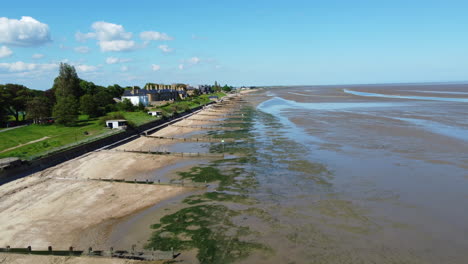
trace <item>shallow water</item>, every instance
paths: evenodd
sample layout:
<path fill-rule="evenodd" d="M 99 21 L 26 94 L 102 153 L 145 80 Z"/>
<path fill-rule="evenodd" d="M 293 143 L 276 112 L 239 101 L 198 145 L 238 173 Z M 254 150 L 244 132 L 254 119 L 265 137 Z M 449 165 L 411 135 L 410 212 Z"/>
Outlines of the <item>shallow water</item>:
<path fill-rule="evenodd" d="M 343 87 L 289 87 L 267 90 L 247 96 L 248 131 L 199 131 L 197 135 L 244 139 L 236 144 L 225 145 L 227 151 L 252 157 L 245 162 L 225 161 L 219 165 L 207 162 L 184 161 L 152 174 L 159 178 L 178 170 L 187 171 L 189 165 L 213 166 L 221 170 L 235 168 L 242 171 L 237 180 L 220 188 L 214 187 L 207 191 L 235 195 L 248 195 L 248 202 L 213 200 L 207 203 L 225 206 L 241 214 L 230 219 L 232 226 L 226 231 L 218 226 L 210 226 L 221 239 L 219 245 L 228 245 L 233 231 L 243 230 L 244 236 L 235 239 L 263 244 L 269 250 L 254 250 L 245 258 L 238 258 L 239 263 L 467 263 L 468 211 L 465 206 L 468 199 L 468 145 L 466 139 L 468 105 L 462 102 L 422 101 L 411 98 L 362 97 L 343 92 Z M 216 143 L 187 143 L 168 146 L 172 151 L 220 153 L 220 145 Z M 165 213 L 155 209 L 145 215 L 145 219 L 150 219 L 154 213 L 154 224 Z M 193 251 L 183 251 L 181 258 L 194 260 Z M 191 206 L 181 201 L 181 209 Z"/>
<path fill-rule="evenodd" d="M 256 195 L 261 205 L 271 213 L 281 225 L 269 231 L 264 239 L 276 249 L 277 255 L 262 261 L 262 257 L 251 258 L 248 262 L 288 261 L 319 263 L 416 263 L 464 263 L 468 260 L 466 235 L 468 231 L 468 211 L 464 210 L 468 195 L 468 146 L 466 139 L 468 128 L 466 116 L 468 105 L 446 102 L 422 102 L 400 96 L 395 102 L 371 98 L 364 102 L 359 98 L 345 97 L 335 90 L 325 88 L 312 90 L 315 96 L 319 92 L 322 96 L 291 98 L 308 92 L 303 88 L 275 89 L 273 99 L 267 97 L 265 102 L 259 105 L 258 109 L 272 116 L 269 122 L 260 121 L 257 125 L 258 135 L 269 135 L 263 141 L 266 156 L 270 156 L 263 165 L 264 171 L 269 165 L 275 169 L 266 173 L 257 165 L 257 176 L 260 182 Z M 300 158 L 309 163 L 322 165 L 330 174 L 321 174 L 296 160 Z M 299 167 L 294 170 L 277 164 L 291 162 Z M 323 181 L 317 181 L 317 177 L 324 177 Z"/>
<path fill-rule="evenodd" d="M 374 93 L 362 92 L 345 89 L 342 90 L 346 93 L 347 93 L 359 96 L 374 97 L 394 98 L 403 99 L 427 100 L 438 101 L 459 102 L 468 102 L 468 98 L 458 98 L 436 97 L 420 96 L 398 95 L 394 95 L 386 94 Z M 465 94 L 467 93 L 463 93 L 461 94 Z"/>

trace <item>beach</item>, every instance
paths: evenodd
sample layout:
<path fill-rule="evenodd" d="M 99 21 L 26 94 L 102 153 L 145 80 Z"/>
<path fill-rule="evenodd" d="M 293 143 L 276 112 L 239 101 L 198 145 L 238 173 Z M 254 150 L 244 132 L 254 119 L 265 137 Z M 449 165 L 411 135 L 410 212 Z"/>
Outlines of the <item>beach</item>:
<path fill-rule="evenodd" d="M 5 223 L 0 229 L 0 243 L 14 247 L 30 247 L 43 249 L 51 245 L 55 248 L 67 249 L 70 245 L 76 248 L 93 248 L 111 247 L 106 242 L 113 225 L 120 219 L 144 210 L 163 201 L 195 190 L 189 186 L 165 185 L 170 180 L 164 177 L 154 178 L 151 173 L 185 160 L 185 158 L 171 155 L 148 155 L 125 152 L 122 150 L 163 150 L 176 142 L 168 140 L 159 140 L 147 137 L 142 137 L 111 150 L 95 151 L 26 177 L 0 186 L 0 222 Z M 202 115 L 206 110 L 192 116 L 198 121 L 192 121 L 188 118 L 177 122 L 177 126 L 168 126 L 150 135 L 152 136 L 167 137 L 181 137 L 196 130 L 189 126 L 203 124 L 211 117 Z M 99 178 L 106 179 L 144 180 L 161 181 L 161 185 L 130 184 L 115 182 L 92 181 Z"/>
<path fill-rule="evenodd" d="M 370 86 L 304 86 L 257 89 L 219 107 L 208 109 L 153 134 L 164 138 L 142 137 L 113 149 L 94 152 L 0 187 L 1 201 L 0 220 L 5 224 L 0 230 L 2 243 L 17 246 L 45 247 L 48 243 L 58 247 L 128 248 L 135 244 L 139 248 L 154 247 L 163 251 L 173 247 L 181 253 L 176 260 L 189 263 L 466 263 L 468 256 L 465 252 L 468 215 L 463 205 L 468 197 L 468 140 L 463 132 L 468 129 L 465 98 L 466 86 L 399 86 L 394 87 Z M 174 155 L 150 155 L 147 151 L 154 152 L 223 154 L 224 158 L 211 156 L 185 157 Z M 153 185 L 95 181 L 87 179 L 106 178 L 161 182 Z M 417 97 L 431 90 L 428 100 Z M 204 188 L 191 187 L 190 183 L 202 184 Z M 440 90 L 449 92 L 438 98 Z M 131 149 L 143 153 L 129 153 Z"/>

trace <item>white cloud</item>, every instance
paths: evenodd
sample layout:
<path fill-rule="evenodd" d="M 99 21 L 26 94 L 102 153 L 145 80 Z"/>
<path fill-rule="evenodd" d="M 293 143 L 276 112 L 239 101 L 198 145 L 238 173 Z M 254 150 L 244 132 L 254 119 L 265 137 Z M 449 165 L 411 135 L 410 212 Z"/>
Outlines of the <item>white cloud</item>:
<path fill-rule="evenodd" d="M 74 37 L 79 41 L 86 41 L 87 39 L 94 38 L 98 40 L 98 44 L 103 52 L 112 51 L 127 51 L 132 50 L 136 48 L 136 43 L 131 39 L 133 34 L 131 32 L 127 32 L 122 25 L 115 24 L 102 21 L 99 21 L 92 24 L 92 28 L 94 32 L 85 33 L 77 32 Z"/>
<path fill-rule="evenodd" d="M 11 19 L 4 17 L 0 17 L 0 43 L 18 46 L 34 46 L 43 44 L 51 41 L 49 28 L 47 24 L 42 23 L 29 16 L 24 16 L 19 20 L 15 19 Z"/>
<path fill-rule="evenodd" d="M 157 47 L 165 53 L 169 53 L 173 51 L 174 50 L 167 45 L 160 45 Z"/>
<path fill-rule="evenodd" d="M 136 45 L 134 41 L 130 40 L 114 40 L 110 41 L 100 41 L 99 44 L 102 52 L 111 51 L 128 51 L 132 50 L 136 48 Z"/>
<path fill-rule="evenodd" d="M 140 33 L 140 38 L 145 41 L 160 40 L 168 41 L 169 40 L 173 40 L 174 38 L 170 36 L 165 33 L 162 33 L 154 31 L 146 31 Z"/>
<path fill-rule="evenodd" d="M 74 50 L 76 52 L 86 54 L 84 53 L 88 53 L 90 52 L 90 48 L 86 46 L 78 46 L 80 47 L 75 47 Z"/>
<path fill-rule="evenodd" d="M 16 62 L 10 63 L 0 63 L 0 72 L 8 72 L 12 73 L 19 72 L 43 71 L 48 71 L 56 69 L 59 66 L 56 64 L 43 64 L 27 63 L 20 61 Z"/>
<path fill-rule="evenodd" d="M 75 35 L 75 39 L 80 42 L 84 42 L 88 39 L 97 37 L 95 36 L 97 35 L 93 32 L 85 33 L 77 32 Z"/>
<path fill-rule="evenodd" d="M 85 73 L 89 72 L 93 72 L 97 70 L 99 68 L 96 66 L 90 65 L 86 65 L 82 64 L 82 65 L 75 66 L 76 70 L 79 72 Z"/>
<path fill-rule="evenodd" d="M 191 64 L 198 64 L 201 60 L 201 59 L 197 57 L 193 57 L 191 58 L 187 61 Z"/>
<path fill-rule="evenodd" d="M 178 68 L 181 70 L 185 69 L 184 68 L 184 64 L 179 64 Z"/>
<path fill-rule="evenodd" d="M 124 65 L 125 66 L 123 66 L 119 69 L 123 72 L 125 72 L 129 70 L 129 67 Z"/>
<path fill-rule="evenodd" d="M 106 59 L 106 63 L 109 64 L 111 64 L 122 63 L 131 61 L 131 59 L 121 58 L 113 57 L 109 57 Z"/>
<path fill-rule="evenodd" d="M 0 49 L 0 58 L 5 58 L 10 56 L 14 53 L 9 48 L 5 46 L 1 46 Z"/>
<path fill-rule="evenodd" d="M 126 32 L 123 26 L 111 23 L 101 21 L 93 23 L 92 28 L 95 30 L 96 38 L 101 41 L 105 41 L 120 40 L 126 39 L 127 40 L 132 38 L 132 33 L 130 32 Z"/>
<path fill-rule="evenodd" d="M 46 56 L 43 54 L 33 54 L 32 57 L 32 59 L 40 59 Z"/>
<path fill-rule="evenodd" d="M 161 69 L 160 65 L 152 64 L 151 67 L 152 70 L 155 71 L 159 71 Z"/>

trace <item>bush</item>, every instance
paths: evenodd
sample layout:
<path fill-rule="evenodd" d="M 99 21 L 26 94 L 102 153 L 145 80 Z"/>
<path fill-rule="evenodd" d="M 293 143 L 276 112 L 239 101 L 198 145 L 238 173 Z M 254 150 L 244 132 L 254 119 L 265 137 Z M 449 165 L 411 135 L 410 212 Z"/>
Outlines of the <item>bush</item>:
<path fill-rule="evenodd" d="M 117 105 L 116 106 L 119 111 L 131 112 L 135 111 L 135 107 L 136 108 L 131 102 L 129 99 L 125 98 L 122 102 L 117 103 Z"/>
<path fill-rule="evenodd" d="M 146 110 L 146 108 L 142 102 L 139 102 L 138 106 L 137 107 L 139 111 L 145 112 Z"/>

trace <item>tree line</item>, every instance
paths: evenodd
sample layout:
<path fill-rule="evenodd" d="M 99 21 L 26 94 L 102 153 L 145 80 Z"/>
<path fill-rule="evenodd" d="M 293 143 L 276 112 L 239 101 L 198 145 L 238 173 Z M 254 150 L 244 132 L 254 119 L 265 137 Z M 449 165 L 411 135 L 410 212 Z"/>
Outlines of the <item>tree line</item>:
<path fill-rule="evenodd" d="M 79 78 L 74 67 L 65 63 L 60 63 L 59 74 L 55 79 L 52 88 L 44 91 L 30 89 L 25 86 L 17 84 L 8 84 L 0 85 L 0 124 L 5 125 L 12 115 L 18 123 L 21 116 L 23 121 L 27 119 L 35 123 L 44 123 L 52 117 L 56 123 L 66 125 L 74 125 L 78 120 L 79 113 L 95 117 L 103 115 L 109 112 L 120 110 L 127 110 L 132 107 L 122 103 L 116 103 L 115 98 L 119 98 L 128 87 L 124 88 L 116 84 L 106 87 L 100 86 L 88 81 Z"/>
<path fill-rule="evenodd" d="M 110 112 L 119 111 L 126 111 L 145 110 L 145 106 L 141 102 L 138 106 L 134 106 L 128 99 L 118 102 L 113 98 L 120 98 L 126 89 L 130 89 L 133 87 L 122 87 L 117 84 L 111 85 L 106 87 L 97 85 L 92 82 L 80 79 L 74 67 L 65 63 L 61 63 L 59 69 L 59 74 L 54 80 L 53 87 L 45 91 L 30 89 L 23 85 L 17 84 L 8 84 L 0 85 L 0 125 L 4 126 L 10 121 L 10 117 L 13 116 L 16 122 L 27 120 L 36 124 L 43 124 L 52 121 L 56 123 L 71 126 L 76 124 L 80 114 L 87 115 L 92 118 L 105 115 Z M 231 91 L 234 87 L 226 85 L 222 86 L 216 82 L 210 87 L 211 91 L 220 92 L 222 91 L 227 92 Z"/>

